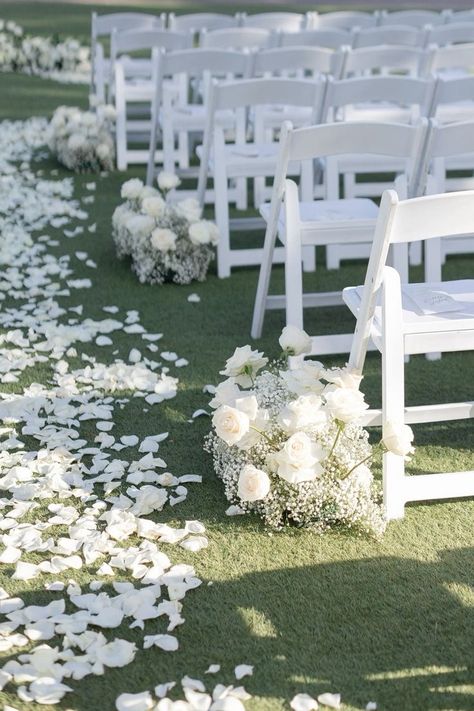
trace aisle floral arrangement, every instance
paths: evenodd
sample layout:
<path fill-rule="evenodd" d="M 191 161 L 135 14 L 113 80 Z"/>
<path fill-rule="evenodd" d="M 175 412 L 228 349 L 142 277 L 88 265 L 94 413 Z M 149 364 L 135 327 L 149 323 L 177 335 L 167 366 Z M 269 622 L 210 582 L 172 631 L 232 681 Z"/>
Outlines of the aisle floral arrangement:
<path fill-rule="evenodd" d="M 264 355 L 247 345 L 236 350 L 221 373 L 227 378 L 217 387 L 210 406 L 216 410 L 212 419 L 213 429 L 206 439 L 205 449 L 212 454 L 215 471 L 224 483 L 226 497 L 241 513 L 256 512 L 270 528 L 279 529 L 287 525 L 306 527 L 322 532 L 334 527 L 352 529 L 379 537 L 384 533 L 385 525 L 378 484 L 374 480 L 369 465 L 374 449 L 369 443 L 367 431 L 360 425 L 360 418 L 368 407 L 359 388 L 361 377 L 348 368 L 325 369 L 320 362 L 303 360 L 297 368 L 289 369 L 288 357 L 311 352 L 311 341 L 304 331 L 287 325 L 279 339 L 283 352 L 279 359 L 270 363 Z M 413 434 L 408 426 L 391 425 L 389 436 L 378 447 L 406 457 L 412 450 Z"/>
<path fill-rule="evenodd" d="M 176 189 L 180 182 L 176 175 L 163 172 L 158 175 L 159 190 L 145 185 L 138 179 L 130 179 L 122 185 L 121 196 L 126 201 L 117 207 L 112 217 L 113 235 L 118 257 L 131 256 L 132 268 L 142 283 L 161 284 L 168 282 L 179 284 L 188 284 L 195 280 L 204 282 L 209 265 L 214 256 L 214 248 L 218 240 L 218 230 L 214 223 L 201 219 L 201 209 L 198 202 L 192 198 L 171 202 L 169 192 Z"/>
<path fill-rule="evenodd" d="M 5 21 L 0 19 L 0 71 L 7 72 L 18 72 L 48 77 L 70 82 L 88 82 L 90 74 L 90 51 L 89 47 L 81 45 L 76 39 L 68 37 L 63 41 L 55 41 L 49 37 L 27 35 L 21 26 L 12 21 Z"/>
<path fill-rule="evenodd" d="M 115 147 L 113 135 L 115 119 L 115 108 L 109 104 L 96 107 L 95 111 L 82 111 L 76 107 L 66 106 L 61 106 L 57 108 L 51 120 L 48 133 L 48 144 L 51 151 L 56 157 L 59 162 L 69 169 L 79 173 L 86 172 L 99 172 L 113 169 L 115 162 Z"/>

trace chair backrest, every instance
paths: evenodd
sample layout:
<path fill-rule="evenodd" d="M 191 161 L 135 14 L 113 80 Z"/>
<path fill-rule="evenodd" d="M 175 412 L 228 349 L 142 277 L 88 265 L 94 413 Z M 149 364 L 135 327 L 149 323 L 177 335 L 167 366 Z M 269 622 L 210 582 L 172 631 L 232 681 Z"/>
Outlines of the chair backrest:
<path fill-rule="evenodd" d="M 421 49 L 397 46 L 382 46 L 378 47 L 366 47 L 355 49 L 348 48 L 345 54 L 342 77 L 346 77 L 369 72 L 376 73 L 388 73 L 392 72 L 409 74 L 413 76 L 422 76 L 425 72 L 426 53 Z"/>
<path fill-rule="evenodd" d="M 435 85 L 429 115 L 436 118 L 437 110 L 442 106 L 448 104 L 454 104 L 467 101 L 474 102 L 474 75 L 452 79 L 448 79 L 441 77 L 437 77 Z M 474 117 L 474 103 L 473 104 L 473 119 Z"/>
<path fill-rule="evenodd" d="M 190 35 L 186 33 L 179 33 L 166 30 L 133 30 L 120 32 L 115 29 L 112 33 L 111 48 L 111 59 L 113 63 L 121 54 L 132 52 L 146 51 L 155 49 L 174 50 L 186 49 L 190 44 Z"/>
<path fill-rule="evenodd" d="M 388 25 L 381 27 L 373 27 L 361 29 L 355 33 L 353 45 L 354 48 L 375 46 L 380 45 L 393 45 L 419 47 L 425 46 L 426 31 L 416 27 L 400 25 Z"/>
<path fill-rule="evenodd" d="M 427 34 L 427 43 L 436 45 L 441 47 L 446 45 L 470 43 L 474 43 L 474 13 L 472 17 L 472 22 L 463 22 L 455 23 L 434 27 L 429 27 Z"/>
<path fill-rule="evenodd" d="M 219 82 L 213 81 L 210 93 L 198 183 L 198 199 L 203 205 L 207 178 L 208 166 L 215 129 L 215 113 L 220 110 L 231 110 L 235 111 L 263 105 L 285 105 L 310 107 L 313 112 L 313 123 L 319 120 L 323 102 L 325 87 L 325 79 L 321 77 L 316 80 L 273 78 L 260 78 L 226 82 Z"/>
<path fill-rule="evenodd" d="M 379 19 L 379 26 L 392 25 L 409 25 L 413 27 L 423 28 L 426 25 L 441 25 L 445 23 L 446 17 L 443 13 L 427 10 L 403 10 L 394 12 L 381 11 Z"/>
<path fill-rule="evenodd" d="M 200 45 L 205 48 L 238 49 L 255 49 L 266 48 L 272 46 L 273 34 L 268 29 L 252 27 L 245 28 L 240 27 L 236 28 L 220 29 L 212 31 L 203 31 L 200 35 Z"/>
<path fill-rule="evenodd" d="M 100 15 L 93 11 L 91 23 L 91 32 L 93 41 L 102 36 L 111 35 L 113 30 L 123 31 L 142 28 L 164 29 L 165 25 L 165 15 L 160 16 L 151 14 L 131 12 L 111 13 Z"/>
<path fill-rule="evenodd" d="M 367 271 L 361 305 L 359 311 L 348 365 L 361 374 L 364 364 L 379 291 L 382 282 L 390 245 L 443 237 L 453 237 L 474 233 L 474 191 L 466 191 L 421 197 L 400 201 L 396 192 L 388 189 L 383 195 L 377 221 L 372 248 Z"/>
<path fill-rule="evenodd" d="M 431 80 L 412 77 L 390 75 L 392 76 L 383 76 L 357 77 L 347 79 L 335 80 L 331 77 L 328 78 L 322 115 L 324 121 L 328 120 L 328 114 L 346 106 L 369 102 L 382 102 L 405 107 L 417 107 L 417 114 L 423 116 L 427 115 L 431 107 L 435 82 Z"/>
<path fill-rule="evenodd" d="M 449 10 L 446 14 L 446 20 L 447 24 L 454 23 L 467 23 L 474 22 L 474 8 L 469 10 L 463 10 L 455 11 Z"/>
<path fill-rule="evenodd" d="M 327 29 L 343 29 L 350 30 L 355 27 L 363 28 L 368 27 L 374 27 L 378 22 L 378 13 L 374 13 L 359 11 L 338 11 L 334 12 L 321 13 L 317 15 L 313 24 L 314 28 Z"/>
<path fill-rule="evenodd" d="M 245 13 L 241 13 L 240 18 L 240 23 L 242 27 L 256 27 L 274 31 L 297 32 L 307 27 L 307 16 L 301 13 L 285 12 L 265 12 L 248 15 Z"/>
<path fill-rule="evenodd" d="M 433 46 L 429 48 L 428 58 L 426 64 L 426 71 L 437 73 L 443 70 L 454 69 L 472 70 L 474 66 L 474 43 L 461 44 L 442 47 Z"/>
<path fill-rule="evenodd" d="M 247 53 L 232 50 L 208 48 L 193 48 L 163 53 L 160 57 L 160 74 L 167 77 L 183 73 L 189 77 L 200 77 L 206 72 L 215 77 L 222 77 L 228 74 L 245 76 L 250 74 L 251 56 Z"/>
<path fill-rule="evenodd" d="M 330 49 L 322 47 L 298 46 L 281 47 L 262 50 L 253 54 L 252 76 L 289 74 L 302 70 L 316 76 L 321 74 L 338 76 L 342 63 L 342 55 Z"/>
<path fill-rule="evenodd" d="M 435 184 L 437 184 L 437 193 L 445 190 L 445 160 L 450 158 L 474 154 L 474 120 L 440 125 L 435 120 L 431 118 L 429 131 L 419 171 L 418 182 L 415 193 L 422 196 L 428 185 L 430 175 L 435 177 Z"/>
<path fill-rule="evenodd" d="M 279 37 L 279 43 L 281 47 L 292 46 L 312 46 L 338 49 L 343 46 L 351 46 L 353 39 L 351 32 L 341 29 L 334 29 L 324 29 L 306 30 L 296 33 L 290 33 L 282 32 Z"/>
<path fill-rule="evenodd" d="M 239 22 L 239 17 L 236 15 L 231 15 L 220 13 L 212 13 L 198 12 L 179 15 L 171 12 L 168 16 L 168 28 L 174 31 L 200 33 L 204 29 L 209 31 L 233 27 L 237 27 Z"/>

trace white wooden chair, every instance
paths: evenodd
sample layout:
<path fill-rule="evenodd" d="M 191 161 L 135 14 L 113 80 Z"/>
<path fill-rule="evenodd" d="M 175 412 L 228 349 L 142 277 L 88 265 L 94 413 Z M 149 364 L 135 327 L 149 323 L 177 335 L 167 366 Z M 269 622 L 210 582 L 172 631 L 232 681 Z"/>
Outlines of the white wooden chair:
<path fill-rule="evenodd" d="M 248 140 L 247 124 L 237 124 L 235 142 L 225 143 L 224 131 L 215 119 L 217 111 L 230 110 L 246 113 L 249 108 L 272 105 L 310 106 L 315 114 L 312 123 L 317 122 L 322 105 L 325 81 L 321 78 L 317 80 L 264 78 L 232 82 L 213 83 L 209 103 L 208 121 L 206 127 L 203 146 L 197 151 L 201 161 L 198 185 L 198 200 L 203 204 L 209 174 L 213 179 L 215 198 L 215 217 L 220 236 L 217 253 L 218 277 L 229 277 L 233 266 L 261 264 L 262 249 L 230 249 L 230 226 L 240 229 L 258 229 L 261 225 L 261 218 L 243 218 L 229 221 L 229 182 L 239 178 L 274 177 L 278 152 L 278 142 L 258 143 Z M 304 171 L 298 166 L 289 168 L 292 175 L 301 176 L 302 191 L 307 195 L 312 194 L 313 182 L 312 165 L 306 165 Z M 314 249 L 313 255 L 306 263 L 308 269 L 314 268 Z M 281 251 L 275 256 L 280 259 L 284 256 Z"/>
<path fill-rule="evenodd" d="M 129 144 L 145 143 L 149 144 L 151 127 L 150 110 L 158 81 L 158 63 L 160 50 L 184 49 L 189 45 L 190 37 L 187 33 L 176 33 L 164 30 L 141 30 L 122 32 L 114 30 L 112 34 L 111 51 L 111 61 L 113 61 L 114 79 L 111 84 L 115 101 L 116 115 L 116 140 L 117 168 L 124 171 L 130 163 L 148 163 L 148 149 L 133 147 Z M 133 53 L 140 53 L 138 57 Z M 148 57 L 142 57 L 146 53 Z"/>
<path fill-rule="evenodd" d="M 468 186 L 472 188 L 473 178 L 464 179 L 460 178 L 450 181 L 447 176 L 448 166 L 468 167 L 474 172 L 474 115 L 469 122 L 463 122 L 440 125 L 434 120 L 430 120 L 430 132 L 420 173 L 418 193 L 426 192 L 430 194 L 443 193 Z M 449 254 L 465 254 L 474 252 L 474 235 L 470 234 L 449 239 L 431 240 L 426 244 L 425 253 L 425 281 L 441 281 L 442 275 L 442 265 Z"/>
<path fill-rule="evenodd" d="M 392 45 L 388 46 L 363 47 L 354 49 L 348 48 L 344 56 L 344 62 L 342 72 L 342 78 L 347 78 L 353 76 L 366 76 L 372 74 L 403 74 L 416 77 L 426 75 L 427 71 L 426 67 L 427 55 L 424 50 L 413 47 Z"/>
<path fill-rule="evenodd" d="M 250 73 L 251 58 L 249 54 L 230 50 L 195 48 L 176 52 L 161 53 L 159 64 L 159 81 L 152 105 L 152 127 L 147 174 L 147 184 L 151 185 L 154 177 L 154 158 L 156 153 L 159 126 L 162 130 L 163 156 L 163 167 L 165 171 L 182 173 L 188 175 L 197 173 L 189 169 L 189 159 L 191 152 L 190 139 L 203 134 L 207 117 L 210 82 L 214 77 L 228 80 L 247 77 Z M 218 113 L 217 120 L 224 129 L 235 129 L 235 117 L 232 111 Z M 193 90 L 193 81 L 201 86 L 202 96 Z M 169 80 L 172 85 L 164 86 L 165 80 Z M 178 143 L 176 151 L 175 147 L 176 138 Z M 178 161 L 179 169 L 174 165 Z"/>
<path fill-rule="evenodd" d="M 269 30 L 257 27 L 235 28 L 228 28 L 209 31 L 203 30 L 200 35 L 200 46 L 204 48 L 208 48 L 242 50 L 256 50 L 270 47 L 275 45 L 277 35 Z"/>
<path fill-rule="evenodd" d="M 469 10 L 461 10 L 457 11 L 449 10 L 446 13 L 446 24 L 457 23 L 461 23 L 468 24 L 474 22 L 474 8 Z"/>
<path fill-rule="evenodd" d="M 472 74 L 474 69 L 474 43 L 466 43 L 462 44 L 450 45 L 442 47 L 430 46 L 428 49 L 427 59 L 425 64 L 426 72 L 431 73 L 448 78 L 456 78 Z"/>
<path fill-rule="evenodd" d="M 198 35 L 204 29 L 210 31 L 220 29 L 235 27 L 239 26 L 239 16 L 236 14 L 233 15 L 221 13 L 216 13 L 199 12 L 195 13 L 177 14 L 171 12 L 168 16 L 168 29 L 180 32 L 190 32 Z"/>
<path fill-rule="evenodd" d="M 435 45 L 439 47 L 456 44 L 474 43 L 474 13 L 472 16 L 472 22 L 462 22 L 454 23 L 433 27 L 427 27 L 427 45 Z"/>
<path fill-rule="evenodd" d="M 352 121 L 406 123 L 414 123 L 421 117 L 428 116 L 431 106 L 435 81 L 406 76 L 389 75 L 351 78 L 337 81 L 328 79 L 322 120 L 327 122 L 337 120 Z M 386 178 L 367 180 L 367 176 L 387 173 L 398 174 L 406 170 L 406 161 L 396 157 L 392 158 L 378 155 L 359 155 L 355 156 L 344 156 L 338 161 L 339 169 L 344 181 L 344 198 L 364 197 L 379 198 L 385 189 L 393 185 L 393 179 L 387 183 Z M 370 253 L 370 244 L 352 244 L 348 245 L 328 245 L 326 252 L 326 265 L 328 269 L 339 269 L 341 259 L 367 259 Z M 411 264 L 421 264 L 421 252 L 413 250 L 410 254 Z M 365 178 L 361 181 L 357 179 L 361 176 Z"/>
<path fill-rule="evenodd" d="M 286 309 L 286 323 L 303 328 L 303 307 L 312 307 L 338 305 L 342 303 L 341 291 L 322 293 L 303 294 L 301 267 L 302 249 L 308 246 L 324 246 L 336 244 L 372 243 L 378 211 L 376 204 L 367 198 L 340 199 L 339 186 L 339 171 L 336 158 L 345 155 L 367 154 L 403 158 L 409 163 L 410 174 L 403 189 L 410 194 L 418 179 L 418 167 L 426 138 L 427 120 L 421 119 L 417 125 L 354 123 L 327 124 L 293 130 L 290 123 L 283 124 L 278 165 L 276 170 L 271 203 L 262 205 L 260 210 L 267 223 L 264 249 L 256 296 L 251 334 L 254 339 L 261 336 L 265 309 Z M 326 200 L 299 202 L 295 182 L 286 178 L 289 162 L 308 161 L 317 158 L 326 158 Z M 273 256 L 277 235 L 285 246 L 285 295 L 268 295 Z M 339 334 L 312 337 L 312 354 L 349 353 L 352 334 Z M 406 250 L 398 250 L 393 259 L 403 276 L 403 281 L 408 281 Z"/>
<path fill-rule="evenodd" d="M 407 25 L 388 25 L 381 27 L 371 27 L 360 29 L 355 33 L 353 44 L 354 48 L 379 46 L 383 45 L 388 46 L 394 45 L 416 47 L 420 48 L 425 46 L 428 32 L 424 29 Z"/>
<path fill-rule="evenodd" d="M 165 15 L 158 16 L 153 14 L 125 12 L 117 13 L 109 13 L 102 15 L 93 12 L 91 18 L 91 59 L 92 63 L 91 78 L 91 93 L 95 94 L 100 102 L 105 102 L 107 95 L 107 89 L 111 74 L 111 65 L 110 56 L 107 56 L 107 44 L 110 44 L 111 36 L 113 31 L 126 31 L 136 29 L 163 29 L 165 25 Z M 103 40 L 106 40 L 105 46 Z"/>
<path fill-rule="evenodd" d="M 422 28 L 427 25 L 435 26 L 444 24 L 447 20 L 447 13 L 427 10 L 401 10 L 391 12 L 385 11 L 381 11 L 378 23 L 380 26 L 395 25 L 408 25 L 415 27 Z"/>
<path fill-rule="evenodd" d="M 328 48 L 337 50 L 345 46 L 351 46 L 353 41 L 353 33 L 347 30 L 334 28 L 326 29 L 310 29 L 295 33 L 282 32 L 279 36 L 279 46 L 283 47 L 298 46 L 310 46 Z"/>
<path fill-rule="evenodd" d="M 343 289 L 344 301 L 358 318 L 348 366 L 362 374 L 369 340 L 375 344 L 382 354 L 382 410 L 367 413 L 365 424 L 382 425 L 383 433 L 388 434 L 389 427 L 415 423 L 457 420 L 474 417 L 474 402 L 444 403 L 409 407 L 405 405 L 404 360 L 411 354 L 434 352 L 454 352 L 474 350 L 474 280 L 401 285 L 398 273 L 386 264 L 390 246 L 423 240 L 474 233 L 474 191 L 423 197 L 401 201 L 393 190 L 383 195 L 364 287 Z M 388 519 L 402 518 L 406 502 L 474 496 L 474 471 L 427 474 L 406 475 L 404 457 L 388 452 L 383 455 L 383 481 L 385 510 Z M 466 383 L 472 383 L 472 376 L 466 373 Z"/>
<path fill-rule="evenodd" d="M 290 12 L 264 12 L 254 14 L 240 13 L 240 25 L 243 27 L 252 27 L 263 28 L 271 31 L 298 32 L 306 28 L 308 23 L 307 15 L 302 13 Z"/>
<path fill-rule="evenodd" d="M 378 22 L 379 13 L 358 11 L 334 11 L 336 12 L 319 13 L 314 18 L 313 25 L 313 29 L 339 29 L 350 30 L 355 27 L 363 28 L 376 26 Z"/>

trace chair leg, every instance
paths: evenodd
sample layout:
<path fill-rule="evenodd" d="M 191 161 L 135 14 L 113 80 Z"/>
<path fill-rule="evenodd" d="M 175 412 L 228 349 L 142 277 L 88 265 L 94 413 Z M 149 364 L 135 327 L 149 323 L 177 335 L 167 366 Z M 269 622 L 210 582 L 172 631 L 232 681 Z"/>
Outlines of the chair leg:
<path fill-rule="evenodd" d="M 179 168 L 189 168 L 189 134 L 185 131 L 180 131 L 178 135 L 178 152 Z"/>
<path fill-rule="evenodd" d="M 224 278 L 229 277 L 231 273 L 230 260 L 230 234 L 228 192 L 228 179 L 225 171 L 219 169 L 216 161 L 214 176 L 215 206 L 215 216 L 216 222 L 219 232 L 219 242 L 217 248 L 217 269 L 219 278 Z"/>
<path fill-rule="evenodd" d="M 235 180 L 236 186 L 236 208 L 240 210 L 245 210 L 248 208 L 247 185 L 247 178 L 238 178 Z"/>
<path fill-rule="evenodd" d="M 175 171 L 175 140 L 173 127 L 168 117 L 164 117 L 162 129 L 163 160 L 163 167 L 164 171 L 174 173 Z"/>
<path fill-rule="evenodd" d="M 126 120 L 126 105 L 125 98 L 123 95 L 123 87 L 117 86 L 116 99 L 116 142 L 117 170 L 124 171 L 127 167 L 127 155 L 126 157 L 127 147 Z"/>
<path fill-rule="evenodd" d="M 288 180 L 288 185 L 294 187 L 295 195 L 291 195 L 291 187 L 287 191 L 285 198 L 285 222 L 286 228 L 285 251 L 285 290 L 286 312 L 286 324 L 295 326 L 302 329 L 303 325 L 303 289 L 302 266 L 302 249 L 298 215 L 298 198 L 296 185 Z"/>

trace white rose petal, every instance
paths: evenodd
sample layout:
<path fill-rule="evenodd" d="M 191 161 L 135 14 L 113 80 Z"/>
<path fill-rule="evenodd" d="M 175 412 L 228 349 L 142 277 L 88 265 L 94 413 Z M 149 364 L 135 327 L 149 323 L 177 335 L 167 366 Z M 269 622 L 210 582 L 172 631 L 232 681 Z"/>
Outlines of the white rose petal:
<path fill-rule="evenodd" d="M 305 331 L 291 325 L 285 326 L 279 339 L 280 345 L 283 351 L 290 355 L 295 356 L 311 353 L 312 347 L 312 343 L 311 339 Z"/>
<path fill-rule="evenodd" d="M 405 457 L 414 451 L 412 444 L 414 437 L 413 431 L 409 426 L 402 423 L 397 423 L 389 421 L 385 423 L 383 430 L 383 437 L 382 442 L 388 451 L 399 456 Z"/>
<path fill-rule="evenodd" d="M 317 697 L 319 703 L 326 706 L 330 708 L 339 709 L 341 708 L 341 695 L 327 692 L 322 694 Z"/>
<path fill-rule="evenodd" d="M 316 700 L 309 695 L 305 693 L 301 693 L 294 696 L 290 703 L 290 707 L 295 711 L 310 711 L 318 709 L 318 704 Z"/>
<path fill-rule="evenodd" d="M 234 672 L 236 679 L 239 680 L 245 677 L 245 676 L 249 676 L 253 675 L 254 666 L 246 664 L 242 664 L 237 666 L 236 665 Z"/>
<path fill-rule="evenodd" d="M 116 699 L 115 704 L 117 711 L 147 711 L 153 707 L 153 701 L 149 691 L 145 691 L 143 692 L 134 694 L 128 693 L 123 693 Z"/>

